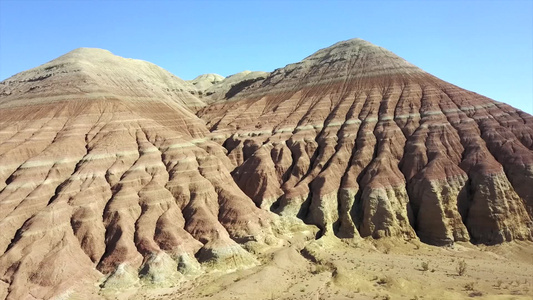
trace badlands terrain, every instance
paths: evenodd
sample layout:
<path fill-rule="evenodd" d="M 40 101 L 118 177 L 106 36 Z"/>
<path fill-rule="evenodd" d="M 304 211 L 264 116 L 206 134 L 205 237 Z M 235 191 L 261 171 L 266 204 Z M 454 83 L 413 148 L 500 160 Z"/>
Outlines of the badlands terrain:
<path fill-rule="evenodd" d="M 207 73 L 187 82 L 148 62 L 118 57 L 105 50 L 80 48 L 36 68 L 17 74 L 0 83 L 0 299 L 468 299 L 532 299 L 533 289 L 533 117 L 517 109 L 440 80 L 385 49 L 355 38 L 318 51 L 301 61 L 267 73 L 246 71 L 227 77 Z"/>

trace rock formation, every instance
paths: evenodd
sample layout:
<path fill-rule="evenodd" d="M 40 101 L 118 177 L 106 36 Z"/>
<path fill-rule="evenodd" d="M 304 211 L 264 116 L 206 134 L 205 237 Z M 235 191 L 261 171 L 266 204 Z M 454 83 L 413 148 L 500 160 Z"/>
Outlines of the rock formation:
<path fill-rule="evenodd" d="M 109 275 L 103 285 L 111 287 L 132 284 L 138 280 L 138 272 L 145 278 L 155 278 L 154 270 L 165 270 L 154 281 L 165 281 L 162 277 L 179 278 L 178 269 L 173 267 L 174 274 L 160 262 L 174 261 L 188 268 L 197 264 L 195 255 L 202 261 L 238 261 L 255 262 L 255 258 L 239 245 L 248 242 L 261 242 L 269 235 L 272 216 L 258 208 L 238 187 L 230 175 L 231 165 L 222 147 L 206 138 L 208 132 L 203 122 L 191 112 L 204 103 L 189 93 L 195 88 L 151 63 L 117 57 L 106 51 L 95 49 L 78 49 L 40 67 L 16 75 L 0 84 L 0 229 L 0 280 L 9 285 L 6 291 L 7 299 L 22 299 L 29 294 L 36 298 L 47 298 L 75 282 L 90 281 L 91 285 L 104 275 Z"/>
<path fill-rule="evenodd" d="M 519 110 L 455 86 L 430 75 L 381 47 L 358 39 L 341 42 L 273 72 L 243 72 L 226 78 L 211 73 L 187 82 L 150 63 L 117 57 L 102 49 L 78 49 L 37 68 L 16 75 L 0 83 L 0 281 L 0 299 L 47 298 L 65 293 L 81 285 L 118 289 L 141 285 L 168 286 L 213 269 L 229 270 L 259 264 L 252 250 L 276 243 L 285 223 L 300 219 L 319 228 L 321 236 L 417 239 L 440 246 L 458 241 L 491 244 L 514 240 L 532 240 L 533 198 L 533 117 Z"/>
<path fill-rule="evenodd" d="M 271 209 L 281 215 L 294 215 L 320 228 L 323 234 L 335 234 L 340 237 L 369 236 L 376 238 L 387 236 L 410 238 L 417 236 L 424 242 L 440 245 L 461 241 L 491 244 L 518 239 L 532 239 L 533 189 L 533 117 L 509 106 L 457 87 L 434 77 L 386 50 L 362 40 L 355 39 L 342 42 L 321 50 L 299 62 L 274 71 L 263 81 L 247 88 L 226 100 L 216 102 L 200 110 L 198 115 L 206 121 L 213 139 L 224 145 L 235 168 L 232 173 L 236 183 L 260 208 Z"/>
<path fill-rule="evenodd" d="M 196 92 L 191 92 L 209 104 L 219 100 L 230 98 L 239 92 L 255 83 L 264 80 L 270 73 L 258 71 L 244 71 L 225 78 L 217 74 L 207 74 L 201 75 L 189 82 L 197 89 Z"/>

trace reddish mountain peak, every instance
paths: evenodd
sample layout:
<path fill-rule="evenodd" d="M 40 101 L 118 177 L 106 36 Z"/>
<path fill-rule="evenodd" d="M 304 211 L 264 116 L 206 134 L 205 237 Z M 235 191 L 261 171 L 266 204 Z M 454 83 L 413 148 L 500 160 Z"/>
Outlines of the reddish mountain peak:
<path fill-rule="evenodd" d="M 352 39 L 336 43 L 329 47 L 321 49 L 301 61 L 275 70 L 263 81 L 259 84 L 250 85 L 240 93 L 236 94 L 236 98 L 245 98 L 251 95 L 261 95 L 272 92 L 283 92 L 296 91 L 305 87 L 343 82 L 380 78 L 410 78 L 414 76 L 427 75 L 427 73 L 388 50 L 361 39 Z"/>

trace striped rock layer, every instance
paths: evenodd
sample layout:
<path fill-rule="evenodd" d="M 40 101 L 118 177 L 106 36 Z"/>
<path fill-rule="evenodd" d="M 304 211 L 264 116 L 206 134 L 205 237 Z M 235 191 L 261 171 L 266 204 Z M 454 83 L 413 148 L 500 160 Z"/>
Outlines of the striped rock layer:
<path fill-rule="evenodd" d="M 232 77 L 202 76 L 189 83 L 148 62 L 121 58 L 99 49 L 77 49 L 42 66 L 18 74 L 0 83 L 0 299 L 28 299 L 67 295 L 78 285 L 122 289 L 146 283 L 173 286 L 189 275 L 194 276 L 212 268 L 232 269 L 260 263 L 249 250 L 258 245 L 273 244 L 281 231 L 278 220 L 298 218 L 319 228 L 321 233 L 342 238 L 374 237 L 420 238 L 423 242 L 440 245 L 461 241 L 490 244 L 532 239 L 533 197 L 533 117 L 518 110 L 435 78 L 386 50 L 359 39 L 339 43 L 319 51 L 300 62 L 266 73 L 244 73 Z"/>
<path fill-rule="evenodd" d="M 204 107 L 198 114 L 209 126 L 212 138 L 223 144 L 234 167 L 232 174 L 236 183 L 260 208 L 272 210 L 282 215 L 293 215 L 319 227 L 323 234 L 331 233 L 340 237 L 369 236 L 376 238 L 387 236 L 410 238 L 417 236 L 424 242 L 440 245 L 461 241 L 491 244 L 514 240 L 531 240 L 533 209 L 533 117 L 521 111 L 445 82 L 423 71 L 390 52 L 365 41 L 356 39 L 338 43 L 319 51 L 300 62 L 275 70 L 263 82 L 253 84 L 231 98 Z"/>
<path fill-rule="evenodd" d="M 158 282 L 170 281 L 178 282 L 182 274 L 200 268 L 198 261 L 206 263 L 229 260 L 241 264 L 255 264 L 256 259 L 239 245 L 246 242 L 261 242 L 270 232 L 271 214 L 259 209 L 238 187 L 230 175 L 231 165 L 221 146 L 207 139 L 208 131 L 202 121 L 195 116 L 192 109 L 204 103 L 190 94 L 188 83 L 149 63 L 117 57 L 106 51 L 95 49 L 78 49 L 40 67 L 16 75 L 0 84 L 0 299 L 48 298 L 63 292 L 78 282 L 91 287 L 105 275 L 105 287 L 131 287 L 143 276 Z"/>

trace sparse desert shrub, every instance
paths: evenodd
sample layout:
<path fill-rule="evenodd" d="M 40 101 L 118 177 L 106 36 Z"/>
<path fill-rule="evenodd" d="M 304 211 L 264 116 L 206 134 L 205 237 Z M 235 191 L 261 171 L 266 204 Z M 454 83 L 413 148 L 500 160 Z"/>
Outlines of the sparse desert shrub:
<path fill-rule="evenodd" d="M 500 287 L 502 286 L 503 281 L 502 280 L 498 280 L 495 286 L 499 288 Z"/>
<path fill-rule="evenodd" d="M 468 297 L 476 297 L 483 296 L 483 293 L 479 291 L 474 291 L 468 295 L 470 296 Z"/>
<path fill-rule="evenodd" d="M 424 271 L 428 271 L 429 269 L 429 261 L 425 261 L 427 262 L 422 262 L 421 265 L 421 270 Z"/>
<path fill-rule="evenodd" d="M 388 283 L 389 281 L 390 280 L 386 277 L 384 277 L 380 278 L 377 282 L 377 284 L 382 285 L 384 285 Z"/>
<path fill-rule="evenodd" d="M 467 264 L 464 260 L 460 260 L 457 265 L 456 270 L 459 276 L 463 276 L 466 272 L 467 268 Z"/>
<path fill-rule="evenodd" d="M 474 284 L 476 283 L 472 282 L 470 282 L 464 285 L 465 290 L 469 291 L 473 291 L 474 289 Z"/>

